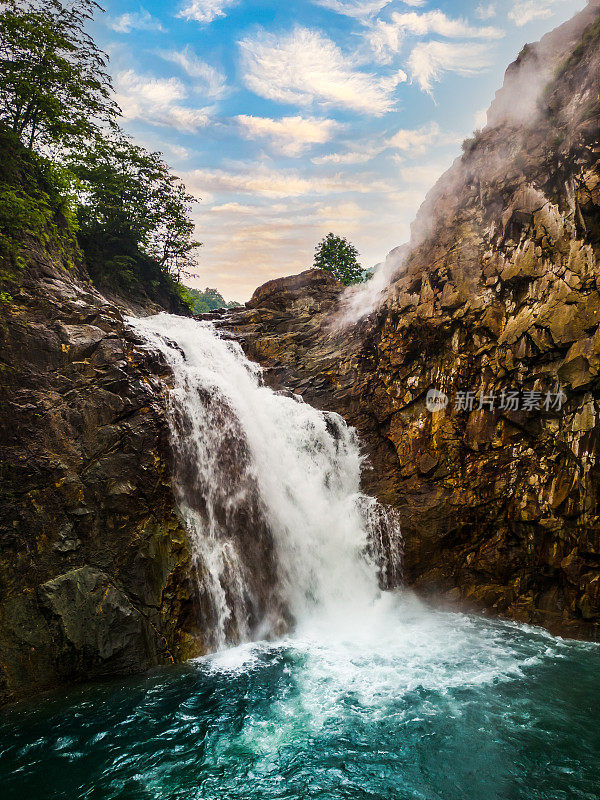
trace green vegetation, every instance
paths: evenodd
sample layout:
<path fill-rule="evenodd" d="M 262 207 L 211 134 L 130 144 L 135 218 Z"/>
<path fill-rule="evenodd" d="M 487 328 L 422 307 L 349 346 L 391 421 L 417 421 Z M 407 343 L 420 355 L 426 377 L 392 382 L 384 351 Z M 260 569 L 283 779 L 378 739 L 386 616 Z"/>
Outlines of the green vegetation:
<path fill-rule="evenodd" d="M 470 153 L 475 147 L 482 133 L 481 129 L 477 129 L 473 131 L 473 136 L 467 138 L 463 140 L 461 147 L 464 153 Z"/>
<path fill-rule="evenodd" d="M 236 308 L 241 305 L 234 301 L 226 302 L 220 293 L 216 289 L 206 288 L 203 293 L 195 289 L 190 289 L 186 287 L 184 290 L 184 298 L 189 305 L 194 314 L 206 313 L 213 310 L 224 308 Z"/>
<path fill-rule="evenodd" d="M 346 238 L 336 236 L 331 232 L 317 245 L 314 260 L 314 266 L 332 273 L 336 279 L 346 285 L 364 282 L 364 271 L 358 262 L 358 251 Z"/>
<path fill-rule="evenodd" d="M 93 0 L 77 0 L 64 4 L 57 0 L 5 0 L 0 18 L 0 117 L 7 128 L 32 150 L 35 145 L 46 144 L 50 147 L 99 134 L 101 125 L 112 122 L 119 110 L 111 97 L 112 87 L 106 71 L 107 58 L 85 31 L 85 26 L 100 8 Z"/>
<path fill-rule="evenodd" d="M 194 227 L 189 215 L 194 199 L 170 172 L 159 153 L 151 153 L 134 144 L 119 131 L 99 140 L 95 139 L 76 156 L 72 154 L 69 166 L 77 180 L 80 199 L 78 210 L 79 241 L 84 252 L 90 274 L 96 283 L 119 292 L 138 294 L 149 289 L 152 295 L 166 291 L 179 276 L 193 267 L 193 251 L 201 245 L 193 239 Z"/>
<path fill-rule="evenodd" d="M 46 245 L 62 241 L 74 244 L 76 227 L 73 205 L 73 198 L 69 193 L 69 180 L 64 171 L 47 159 L 36 154 L 22 145 L 17 136 L 0 125 L 0 151 L 2 155 L 0 162 L 0 259 L 2 263 L 1 278 L 5 281 L 13 281 L 16 271 L 25 266 L 21 256 L 21 248 L 26 237 L 32 237 Z M 69 253 L 65 251 L 62 255 L 68 257 Z"/>
<path fill-rule="evenodd" d="M 119 109 L 112 98 L 112 86 L 106 70 L 108 59 L 84 29 L 100 7 L 92 0 L 43 0 L 8 0 L 0 5 L 0 145 L 3 155 L 0 167 L 0 256 L 5 264 L 3 278 L 24 266 L 21 252 L 30 237 L 48 243 L 78 243 L 85 257 L 91 278 L 99 286 L 135 299 L 149 298 L 172 308 L 182 308 L 188 293 L 179 282 L 180 275 L 190 271 L 199 242 L 195 241 L 191 210 L 194 200 L 158 154 L 149 152 L 131 142 L 118 128 Z"/>

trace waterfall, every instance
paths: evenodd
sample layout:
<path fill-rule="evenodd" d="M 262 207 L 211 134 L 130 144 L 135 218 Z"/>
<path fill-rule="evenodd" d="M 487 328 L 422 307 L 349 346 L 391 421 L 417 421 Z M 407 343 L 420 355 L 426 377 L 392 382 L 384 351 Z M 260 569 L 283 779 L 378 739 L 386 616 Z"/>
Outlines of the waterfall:
<path fill-rule="evenodd" d="M 211 649 L 219 649 L 229 643 L 281 634 L 288 626 L 314 618 L 350 618 L 376 603 L 383 589 L 398 581 L 402 539 L 393 513 L 360 492 L 362 457 L 356 432 L 337 414 L 319 412 L 295 396 L 271 390 L 263 384 L 261 368 L 247 359 L 238 343 L 221 337 L 212 324 L 162 313 L 154 317 L 128 320 L 151 348 L 160 350 L 172 369 L 172 384 L 169 391 L 170 423 L 174 457 L 174 481 L 178 502 L 193 547 L 202 610 L 212 631 Z"/>

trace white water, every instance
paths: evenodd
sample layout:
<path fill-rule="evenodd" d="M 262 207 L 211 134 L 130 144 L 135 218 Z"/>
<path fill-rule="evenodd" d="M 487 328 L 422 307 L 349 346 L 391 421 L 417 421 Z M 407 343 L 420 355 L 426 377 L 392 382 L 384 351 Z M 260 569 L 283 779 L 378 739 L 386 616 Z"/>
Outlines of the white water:
<path fill-rule="evenodd" d="M 180 508 L 193 541 L 202 591 L 208 596 L 215 628 L 214 649 L 233 641 L 282 632 L 275 605 L 263 583 L 270 578 L 258 555 L 248 555 L 248 528 L 266 529 L 271 535 L 275 553 L 275 588 L 284 612 L 289 611 L 296 625 L 310 624 L 339 630 L 348 624 L 352 627 L 382 600 L 377 576 L 384 546 L 388 564 L 380 571 L 398 573 L 400 534 L 390 513 L 359 491 L 362 459 L 356 434 L 338 415 L 321 413 L 294 396 L 281 395 L 263 385 L 260 367 L 248 361 L 238 343 L 222 339 L 211 324 L 165 314 L 130 322 L 152 347 L 162 352 L 173 370 L 174 384 L 170 392 L 172 434 Z M 240 533 L 239 509 L 244 509 Z"/>
<path fill-rule="evenodd" d="M 430 610 L 407 591 L 380 591 L 381 551 L 386 550 L 388 568 L 398 571 L 384 541 L 391 535 L 398 546 L 401 535 L 386 510 L 360 492 L 361 453 L 355 432 L 337 415 L 320 413 L 300 400 L 274 392 L 262 384 L 260 367 L 248 361 L 237 343 L 220 338 L 211 325 L 164 314 L 132 323 L 154 348 L 162 351 L 173 369 L 174 383 L 170 391 L 171 421 L 181 508 L 197 552 L 199 581 L 209 597 L 216 632 L 211 648 L 218 651 L 202 664 L 217 674 L 247 675 L 277 660 L 280 653 L 293 654 L 296 691 L 271 707 L 269 721 L 251 715 L 235 742 L 271 763 L 272 754 L 284 743 L 316 735 L 347 718 L 350 697 L 360 717 L 371 722 L 398 714 L 398 725 L 412 724 L 415 710 L 392 711 L 397 703 L 415 692 L 436 692 L 443 698 L 466 688 L 483 694 L 499 683 L 518 681 L 549 660 L 562 657 L 562 645 L 543 632 L 519 633 L 523 629 L 510 623 L 492 623 L 461 614 Z M 276 556 L 273 575 L 247 551 L 251 543 L 241 535 L 234 510 L 249 506 L 258 511 L 253 521 L 269 529 Z M 293 629 L 288 636 L 277 618 L 287 610 L 292 615 Z M 461 707 L 449 699 L 443 714 L 461 715 Z M 414 721 L 418 725 L 430 712 L 425 706 Z M 264 590 L 267 580 L 275 584 L 274 595 Z M 202 494 L 206 508 L 196 502 L 194 493 Z M 277 642 L 255 641 L 271 637 Z"/>
<path fill-rule="evenodd" d="M 248 362 L 237 345 L 221 340 L 209 325 L 165 315 L 131 323 L 152 348 L 161 350 L 173 368 L 170 411 L 179 501 L 195 548 L 204 627 L 215 627 L 211 647 L 218 651 L 180 670 L 170 670 L 93 695 L 76 695 L 74 706 L 52 705 L 40 718 L 0 721 L 0 780 L 9 797 L 143 797 L 152 800 L 305 800 L 309 798 L 423 800 L 594 800 L 600 780 L 597 764 L 598 646 L 563 641 L 526 626 L 427 608 L 407 591 L 379 591 L 373 542 L 388 540 L 393 525 L 382 508 L 359 492 L 361 459 L 355 435 L 338 416 L 321 414 L 293 398 L 277 395 L 261 384 L 260 369 Z M 277 614 L 294 625 L 288 636 L 277 624 Z"/>

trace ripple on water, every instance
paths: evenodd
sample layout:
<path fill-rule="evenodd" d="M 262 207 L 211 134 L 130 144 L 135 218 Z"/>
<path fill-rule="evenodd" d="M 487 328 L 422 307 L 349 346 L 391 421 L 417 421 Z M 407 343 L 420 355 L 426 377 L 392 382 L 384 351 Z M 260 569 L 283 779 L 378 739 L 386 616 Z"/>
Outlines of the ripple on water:
<path fill-rule="evenodd" d="M 555 639 L 543 631 L 515 624 L 429 610 L 406 594 L 373 610 L 370 622 L 358 620 L 354 632 L 345 624 L 306 623 L 294 636 L 276 643 L 247 644 L 189 664 L 123 683 L 86 688 L 7 710 L 0 723 L 0 775 L 4 798 L 97 799 L 299 800 L 312 797 L 445 800 L 597 800 L 600 783 L 600 690 L 600 647 Z"/>

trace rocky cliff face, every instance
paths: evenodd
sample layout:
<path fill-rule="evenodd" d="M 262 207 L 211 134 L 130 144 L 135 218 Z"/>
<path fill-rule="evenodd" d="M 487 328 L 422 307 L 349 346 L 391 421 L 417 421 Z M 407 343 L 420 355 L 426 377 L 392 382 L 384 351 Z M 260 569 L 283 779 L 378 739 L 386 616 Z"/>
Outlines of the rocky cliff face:
<path fill-rule="evenodd" d="M 203 639 L 186 536 L 176 512 L 171 489 L 168 432 L 161 379 L 170 380 L 166 366 L 144 349 L 124 324 L 121 309 L 104 298 L 64 263 L 64 253 L 31 243 L 22 255 L 28 267 L 2 298 L 0 330 L 0 427 L 2 500 L 0 506 L 0 702 L 71 681 L 132 672 L 202 653 Z"/>
<path fill-rule="evenodd" d="M 342 287 L 328 284 L 326 293 L 316 289 L 325 278 L 310 271 L 295 279 L 293 291 L 284 279 L 259 290 L 245 311 L 232 316 L 224 325 L 241 338 L 249 354 L 266 365 L 268 378 L 274 385 L 288 385 L 318 406 L 339 411 L 362 432 L 373 469 L 365 476 L 369 490 L 399 509 L 403 525 L 407 579 L 418 588 L 572 636 L 600 638 L 600 377 L 600 129 L 600 5 L 593 1 L 580 15 L 520 54 L 490 110 L 486 129 L 465 145 L 465 153 L 430 193 L 413 227 L 413 236 L 379 310 L 355 326 L 335 330 Z M 427 395 L 432 388 L 445 394 L 449 403 L 434 413 L 427 409 Z M 309 288 L 304 301 L 293 295 L 303 281 Z"/>

